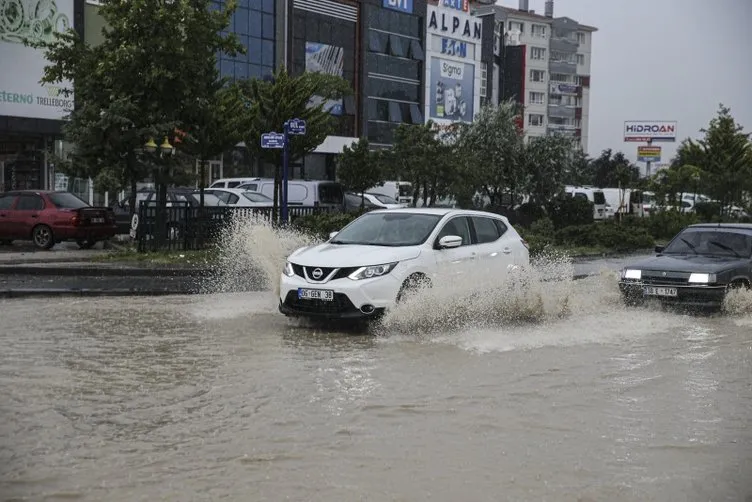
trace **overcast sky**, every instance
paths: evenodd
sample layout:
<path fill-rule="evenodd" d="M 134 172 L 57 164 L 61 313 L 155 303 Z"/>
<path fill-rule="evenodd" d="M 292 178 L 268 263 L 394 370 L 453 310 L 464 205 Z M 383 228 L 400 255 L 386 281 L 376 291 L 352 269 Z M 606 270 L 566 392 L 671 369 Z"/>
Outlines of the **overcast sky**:
<path fill-rule="evenodd" d="M 752 130 L 752 0 L 555 0 L 553 15 L 570 17 L 581 23 L 598 27 L 594 34 L 591 74 L 590 122 L 588 151 L 594 157 L 607 148 L 621 150 L 632 159 L 636 159 L 636 143 L 624 143 L 622 136 L 624 120 L 676 120 L 679 139 L 700 136 L 699 129 L 705 127 L 716 112 L 720 102 L 731 108 L 731 112 L 747 133 Z M 678 147 L 678 143 L 663 143 L 663 162 L 668 161 Z M 543 14 L 545 0 L 530 0 L 530 9 Z M 518 0 L 497 0 L 497 5 L 518 8 Z"/>

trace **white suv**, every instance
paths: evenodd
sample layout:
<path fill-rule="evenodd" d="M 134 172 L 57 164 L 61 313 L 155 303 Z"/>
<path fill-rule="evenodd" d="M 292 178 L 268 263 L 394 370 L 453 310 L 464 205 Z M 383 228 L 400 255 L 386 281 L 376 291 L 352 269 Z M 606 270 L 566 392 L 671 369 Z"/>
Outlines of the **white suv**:
<path fill-rule="evenodd" d="M 284 315 L 316 318 L 354 319 L 375 317 L 397 303 L 403 294 L 435 279 L 439 273 L 458 271 L 467 266 L 489 272 L 502 281 L 506 271 L 517 266 L 527 266 L 529 262 L 528 246 L 504 216 L 480 211 L 429 208 L 374 210 L 359 217 L 340 231 L 332 234 L 328 242 L 298 249 L 289 256 L 281 276 L 279 309 Z"/>

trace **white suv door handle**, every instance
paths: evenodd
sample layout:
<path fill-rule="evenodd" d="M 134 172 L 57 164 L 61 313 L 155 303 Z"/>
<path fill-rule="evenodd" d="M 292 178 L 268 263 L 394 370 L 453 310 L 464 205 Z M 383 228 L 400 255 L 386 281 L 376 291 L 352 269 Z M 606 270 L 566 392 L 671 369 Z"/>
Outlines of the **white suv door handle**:
<path fill-rule="evenodd" d="M 509 254 L 511 253 L 511 249 L 509 248 L 505 248 L 501 251 L 505 254 Z"/>

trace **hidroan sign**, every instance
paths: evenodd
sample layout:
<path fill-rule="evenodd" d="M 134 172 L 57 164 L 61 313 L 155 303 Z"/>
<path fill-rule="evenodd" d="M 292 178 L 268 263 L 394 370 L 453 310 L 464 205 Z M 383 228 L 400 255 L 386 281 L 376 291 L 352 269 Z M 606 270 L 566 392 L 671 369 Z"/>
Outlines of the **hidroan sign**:
<path fill-rule="evenodd" d="M 463 13 L 453 9 L 447 9 L 443 11 L 439 11 L 436 7 L 429 5 L 428 10 L 429 19 L 428 26 L 430 30 L 457 37 L 476 40 L 481 40 L 481 22 L 472 16 Z"/>
<path fill-rule="evenodd" d="M 624 142 L 645 142 L 649 141 L 666 142 L 676 142 L 676 121 L 625 121 L 624 126 Z"/>

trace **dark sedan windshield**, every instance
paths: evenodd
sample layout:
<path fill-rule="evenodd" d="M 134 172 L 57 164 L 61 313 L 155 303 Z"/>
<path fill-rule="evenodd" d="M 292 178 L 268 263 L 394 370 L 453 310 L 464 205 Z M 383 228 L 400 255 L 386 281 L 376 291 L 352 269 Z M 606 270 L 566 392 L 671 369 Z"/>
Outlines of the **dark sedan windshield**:
<path fill-rule="evenodd" d="M 441 219 L 441 215 L 411 213 L 369 213 L 360 217 L 334 237 L 331 243 L 336 244 L 350 244 L 388 246 L 412 246 L 421 244 L 425 241 Z"/>
<path fill-rule="evenodd" d="M 706 229 L 687 229 L 680 233 L 664 250 L 663 254 L 695 254 L 709 256 L 737 257 L 748 258 L 752 255 L 752 232 L 746 232 L 742 230 L 728 229 Z"/>

